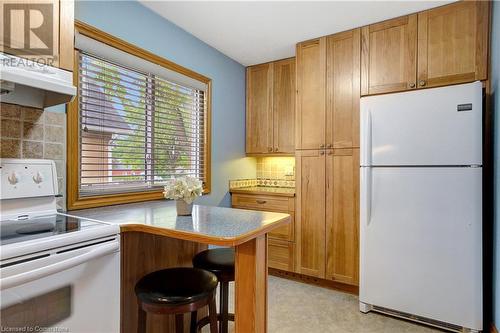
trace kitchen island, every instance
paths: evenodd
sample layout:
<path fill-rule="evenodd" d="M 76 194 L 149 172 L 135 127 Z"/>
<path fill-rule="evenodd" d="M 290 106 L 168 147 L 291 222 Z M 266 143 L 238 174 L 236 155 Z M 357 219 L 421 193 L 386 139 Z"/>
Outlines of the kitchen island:
<path fill-rule="evenodd" d="M 214 245 L 235 247 L 235 332 L 267 332 L 267 232 L 290 222 L 290 218 L 288 214 L 194 205 L 192 216 L 177 216 L 173 201 L 160 200 L 147 202 L 68 212 L 74 215 L 120 225 L 121 235 L 121 332 L 131 332 L 136 330 L 137 320 L 137 303 L 134 291 L 135 283 L 145 274 L 164 268 L 178 266 L 191 266 L 191 258 L 209 245 Z M 148 320 L 148 332 L 174 332 L 173 320 L 165 316 L 152 315 Z"/>

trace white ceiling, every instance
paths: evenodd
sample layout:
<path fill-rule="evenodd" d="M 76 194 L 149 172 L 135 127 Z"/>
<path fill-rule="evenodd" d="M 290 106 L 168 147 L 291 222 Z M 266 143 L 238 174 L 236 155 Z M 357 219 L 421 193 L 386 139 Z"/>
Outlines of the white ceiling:
<path fill-rule="evenodd" d="M 309 39 L 334 33 L 442 5 L 451 1 L 331 1 L 315 2 L 301 1 L 297 2 L 281 1 L 230 2 L 224 1 L 156 1 L 138 0 L 144 5 L 213 47 L 245 66 L 295 56 L 295 43 Z"/>

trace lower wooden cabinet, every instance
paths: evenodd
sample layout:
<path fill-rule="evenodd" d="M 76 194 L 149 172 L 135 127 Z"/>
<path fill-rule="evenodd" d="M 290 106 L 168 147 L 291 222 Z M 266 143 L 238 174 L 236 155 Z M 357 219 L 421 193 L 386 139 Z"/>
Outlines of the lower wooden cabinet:
<path fill-rule="evenodd" d="M 274 268 L 286 271 L 295 272 L 295 267 L 294 263 L 295 259 L 295 242 L 285 241 L 283 240 L 273 239 L 270 234 L 268 242 L 268 267 Z"/>
<path fill-rule="evenodd" d="M 291 272 L 295 272 L 296 251 L 295 232 L 295 197 L 289 197 L 269 195 L 246 194 L 232 194 L 232 208 L 238 208 L 265 211 L 270 211 L 291 214 L 291 222 L 268 233 L 268 266 L 273 268 Z"/>
<path fill-rule="evenodd" d="M 336 149 L 305 151 L 298 151 L 296 155 L 297 175 L 297 228 L 296 232 L 297 246 L 297 272 L 306 275 L 352 285 L 358 285 L 359 265 L 359 148 L 347 148 L 345 149 Z"/>

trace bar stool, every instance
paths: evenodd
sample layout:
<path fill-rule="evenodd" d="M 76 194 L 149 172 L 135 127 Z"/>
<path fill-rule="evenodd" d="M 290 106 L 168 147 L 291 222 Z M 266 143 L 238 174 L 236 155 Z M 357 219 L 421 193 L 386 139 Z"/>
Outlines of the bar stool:
<path fill-rule="evenodd" d="M 135 291 L 138 301 L 138 320 L 137 333 L 146 333 L 146 317 L 147 313 L 170 315 L 175 315 L 175 328 L 177 333 L 184 333 L 184 313 L 191 313 L 191 319 L 190 332 L 195 333 L 197 330 L 197 310 L 207 305 L 209 308 L 208 322 L 210 323 L 210 333 L 217 333 L 217 327 L 216 302 L 215 304 L 216 289 L 218 282 L 216 275 L 208 271 L 196 268 L 179 267 L 160 270 L 147 274 L 138 281 L 135 287 Z"/>
<path fill-rule="evenodd" d="M 220 284 L 220 312 L 217 317 L 219 321 L 219 333 L 228 333 L 228 320 L 234 321 L 234 314 L 229 313 L 228 308 L 229 302 L 229 282 L 235 280 L 234 257 L 234 248 L 217 248 L 203 251 L 194 256 L 192 261 L 194 267 L 209 271 L 216 275 Z M 198 329 L 200 329 L 204 326 L 209 323 L 209 318 L 204 316 L 198 323 Z"/>

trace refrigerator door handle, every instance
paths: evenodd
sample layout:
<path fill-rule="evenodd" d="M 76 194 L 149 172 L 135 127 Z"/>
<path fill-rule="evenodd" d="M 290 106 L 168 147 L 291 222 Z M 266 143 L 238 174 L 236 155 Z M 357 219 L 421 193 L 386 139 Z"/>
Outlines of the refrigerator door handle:
<path fill-rule="evenodd" d="M 371 110 L 368 108 L 364 110 L 363 115 L 361 131 L 362 140 L 361 151 L 361 166 L 367 166 L 371 165 L 372 141 L 372 119 Z"/>
<path fill-rule="evenodd" d="M 362 218 L 362 222 L 367 226 L 369 226 L 371 220 L 372 200 L 372 181 L 373 183 L 372 174 L 372 167 L 361 167 L 361 202 L 362 212 L 361 210 Z"/>

